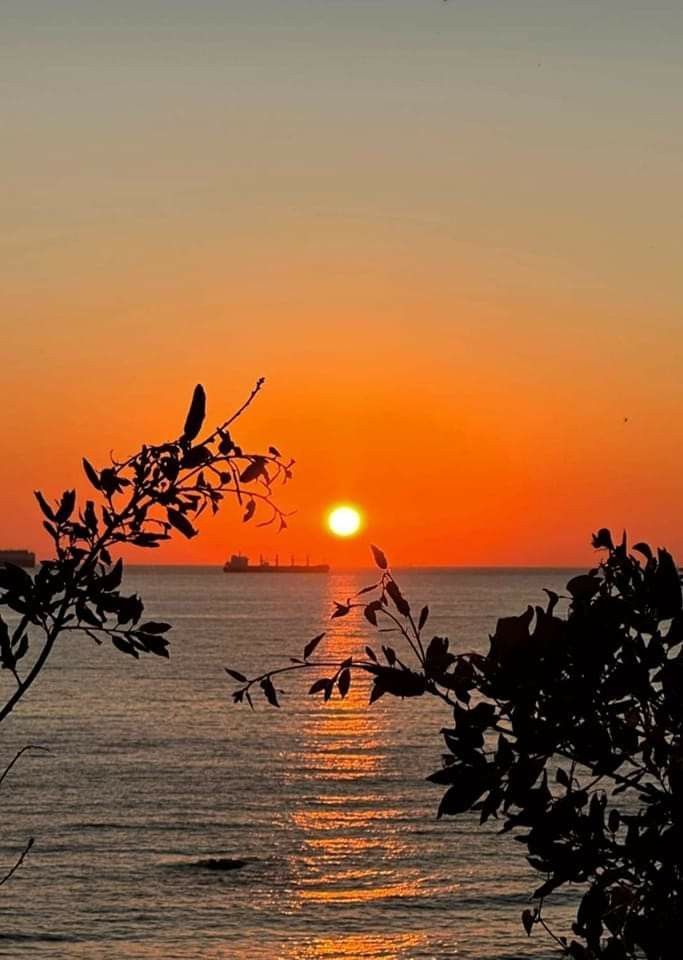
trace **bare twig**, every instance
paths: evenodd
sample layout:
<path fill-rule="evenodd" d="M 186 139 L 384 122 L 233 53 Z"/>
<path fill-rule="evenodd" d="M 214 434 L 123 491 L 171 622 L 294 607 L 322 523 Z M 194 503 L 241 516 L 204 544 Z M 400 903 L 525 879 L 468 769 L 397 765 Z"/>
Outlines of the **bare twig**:
<path fill-rule="evenodd" d="M 23 754 L 30 750 L 35 750 L 49 752 L 49 748 L 41 745 L 28 744 L 22 747 L 8 764 L 0 776 L 0 785 Z"/>
<path fill-rule="evenodd" d="M 3 878 L 0 881 L 0 886 L 4 885 L 14 874 L 19 868 L 21 866 L 34 843 L 34 838 L 30 838 L 27 843 L 16 862 Z"/>

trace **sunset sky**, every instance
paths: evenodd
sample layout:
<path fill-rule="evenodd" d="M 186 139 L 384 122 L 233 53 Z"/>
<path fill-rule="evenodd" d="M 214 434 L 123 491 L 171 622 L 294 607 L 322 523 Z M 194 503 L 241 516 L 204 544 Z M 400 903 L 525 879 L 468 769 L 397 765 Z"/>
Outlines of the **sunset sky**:
<path fill-rule="evenodd" d="M 81 482 L 80 457 L 95 462 L 179 434 L 194 383 L 206 385 L 212 425 L 236 408 L 261 374 L 267 387 L 235 433 L 246 447 L 274 444 L 297 459 L 296 480 L 278 496 L 280 504 L 297 512 L 285 534 L 247 527 L 229 505 L 193 539 L 136 561 L 218 563 L 230 552 L 304 557 L 342 565 L 368 561 L 371 540 L 399 564 L 580 564 L 592 562 L 590 531 L 606 525 L 683 553 L 681 450 L 683 446 L 683 123 L 683 4 L 624 0 L 447 0 L 119 0 L 109 3 L 6 0 L 0 12 L 0 81 L 2 89 L 2 370 L 3 396 L 0 545 L 49 550 L 31 490 L 53 495 Z M 324 511 L 338 501 L 358 504 L 367 518 L 360 537 L 337 541 L 323 528 Z"/>

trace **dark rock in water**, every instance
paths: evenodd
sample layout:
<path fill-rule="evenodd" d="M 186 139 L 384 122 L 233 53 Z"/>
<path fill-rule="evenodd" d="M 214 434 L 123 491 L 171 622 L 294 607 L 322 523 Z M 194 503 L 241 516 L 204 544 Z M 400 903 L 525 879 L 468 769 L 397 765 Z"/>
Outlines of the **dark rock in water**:
<path fill-rule="evenodd" d="M 226 871 L 239 869 L 246 866 L 246 861 L 238 859 L 224 858 L 209 858 L 198 861 L 196 865 L 201 868 L 219 871 Z"/>

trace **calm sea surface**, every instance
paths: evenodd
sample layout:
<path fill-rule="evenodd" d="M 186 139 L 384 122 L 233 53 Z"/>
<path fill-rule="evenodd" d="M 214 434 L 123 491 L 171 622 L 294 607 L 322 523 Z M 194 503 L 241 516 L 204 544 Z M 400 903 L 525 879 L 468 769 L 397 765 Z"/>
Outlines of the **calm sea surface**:
<path fill-rule="evenodd" d="M 423 779 L 440 765 L 440 727 L 450 723 L 448 709 L 435 703 L 383 699 L 368 710 L 366 682 L 354 684 L 346 701 L 325 704 L 304 694 L 316 674 L 287 676 L 281 711 L 259 702 L 256 714 L 232 704 L 225 664 L 250 673 L 300 654 L 305 641 L 326 628 L 320 654 L 335 657 L 361 651 L 374 635 L 361 616 L 329 621 L 334 599 L 343 599 L 373 579 L 366 573 L 335 573 L 328 576 L 226 576 L 218 569 L 196 568 L 133 568 L 125 585 L 144 596 L 148 615 L 173 622 L 171 661 L 150 657 L 137 662 L 106 645 L 68 638 L 14 716 L 2 725 L 1 758 L 5 764 L 25 742 L 46 745 L 50 754 L 26 754 L 2 786 L 1 870 L 9 868 L 30 835 L 37 841 L 23 867 L 0 892 L 0 957 L 168 960 L 316 960 L 462 958 L 493 960 L 556 955 L 540 931 L 528 941 L 518 921 L 534 882 L 519 843 L 476 827 L 474 819 L 434 819 L 441 790 Z M 568 580 L 566 570 L 412 570 L 396 575 L 414 606 L 429 602 L 431 632 L 448 635 L 456 650 L 486 650 L 497 616 L 522 612 L 527 603 L 544 602 L 542 587 L 559 588 Z M 216 855 L 245 859 L 245 868 L 225 874 L 204 869 L 196 862 Z M 559 906 L 547 916 L 562 919 Z"/>

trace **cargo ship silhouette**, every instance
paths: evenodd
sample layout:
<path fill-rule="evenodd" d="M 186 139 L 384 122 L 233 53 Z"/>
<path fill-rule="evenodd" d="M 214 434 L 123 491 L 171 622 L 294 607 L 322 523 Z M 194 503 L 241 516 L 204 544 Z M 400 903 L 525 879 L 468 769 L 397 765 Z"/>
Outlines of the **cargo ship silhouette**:
<path fill-rule="evenodd" d="M 279 556 L 276 556 L 274 565 L 260 557 L 258 565 L 251 565 L 247 557 L 236 553 L 224 564 L 223 571 L 227 573 L 274 573 L 278 574 L 291 573 L 315 573 L 320 574 L 329 573 L 329 564 L 310 564 L 307 556 L 305 564 L 296 564 L 293 557 L 289 565 L 279 565 Z"/>
<path fill-rule="evenodd" d="M 24 549 L 2 549 L 0 552 L 0 565 L 7 563 L 26 568 L 33 568 L 36 564 L 35 554 L 31 551 Z"/>

